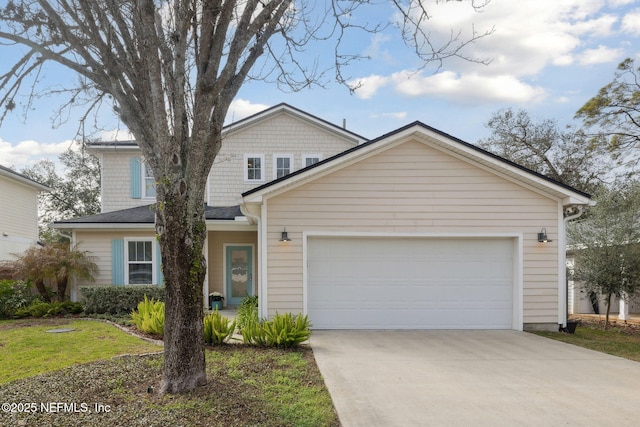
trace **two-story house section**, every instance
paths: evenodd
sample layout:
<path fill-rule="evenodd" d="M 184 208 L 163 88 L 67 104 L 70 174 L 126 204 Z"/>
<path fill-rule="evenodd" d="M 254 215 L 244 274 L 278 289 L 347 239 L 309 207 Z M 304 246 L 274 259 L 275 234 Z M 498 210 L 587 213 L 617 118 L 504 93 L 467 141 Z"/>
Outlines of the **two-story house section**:
<path fill-rule="evenodd" d="M 281 177 L 287 175 L 366 142 L 365 138 L 286 104 L 280 104 L 225 127 L 223 131 L 223 145 L 214 163 L 208 178 L 205 200 L 208 235 L 205 252 L 208 261 L 208 276 L 203 292 L 203 301 L 207 301 L 207 294 L 214 291 L 224 293 L 227 304 L 237 305 L 244 296 L 256 294 L 257 285 L 257 226 L 246 218 L 239 208 L 242 193 Z M 159 246 L 155 240 L 154 221 L 155 186 L 153 178 L 135 141 L 116 141 L 89 144 L 89 149 L 100 158 L 102 171 L 101 193 L 102 199 L 101 214 L 56 223 L 55 227 L 72 232 L 74 242 L 97 257 L 100 270 L 96 285 L 162 284 Z M 72 298 L 78 297 L 76 288 L 71 290 Z"/>
<path fill-rule="evenodd" d="M 286 312 L 307 314 L 315 329 L 533 329 L 556 330 L 566 324 L 565 209 L 591 205 L 590 196 L 417 121 L 371 141 L 286 105 L 279 105 L 224 128 L 224 145 L 210 172 L 206 201 L 207 240 L 203 251 L 208 263 L 207 278 L 203 286 L 203 306 L 213 290 L 224 293 L 226 305 L 236 305 L 247 295 L 259 295 L 259 316 L 264 317 Z M 159 249 L 154 236 L 153 179 L 145 172 L 144 161 L 134 143 L 94 145 L 103 160 L 104 212 L 94 216 L 59 222 L 55 226 L 73 232 L 73 240 L 100 259 L 99 285 L 162 283 Z"/>
<path fill-rule="evenodd" d="M 32 180 L 6 167 L 0 166 L 0 260 L 8 260 L 15 259 L 11 254 L 20 253 L 38 242 L 38 207 L 37 196 L 40 191 L 50 191 L 50 188 Z"/>

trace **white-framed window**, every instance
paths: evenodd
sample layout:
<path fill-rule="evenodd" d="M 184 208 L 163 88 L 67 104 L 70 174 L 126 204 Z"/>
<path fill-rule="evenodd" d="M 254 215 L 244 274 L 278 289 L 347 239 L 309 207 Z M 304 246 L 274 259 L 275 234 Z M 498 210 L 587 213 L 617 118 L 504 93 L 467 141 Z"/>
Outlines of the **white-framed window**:
<path fill-rule="evenodd" d="M 244 154 L 244 178 L 245 182 L 263 182 L 265 178 L 264 177 L 264 154 Z"/>
<path fill-rule="evenodd" d="M 156 190 L 155 179 L 151 168 L 148 163 L 143 160 L 141 169 L 142 173 L 142 180 L 141 178 L 142 186 L 142 194 L 143 198 L 156 198 Z"/>
<path fill-rule="evenodd" d="M 157 262 L 157 257 L 153 238 L 142 238 L 134 237 L 134 238 L 124 238 L 124 256 L 125 260 L 124 271 L 125 284 L 152 284 L 156 282 L 154 263 Z"/>
<path fill-rule="evenodd" d="M 319 162 L 323 159 L 321 154 L 303 154 L 302 157 L 302 165 L 303 167 L 307 167 Z"/>
<path fill-rule="evenodd" d="M 294 162 L 292 154 L 274 154 L 273 159 L 273 178 L 276 179 L 284 176 L 290 174 L 293 170 L 293 164 Z"/>

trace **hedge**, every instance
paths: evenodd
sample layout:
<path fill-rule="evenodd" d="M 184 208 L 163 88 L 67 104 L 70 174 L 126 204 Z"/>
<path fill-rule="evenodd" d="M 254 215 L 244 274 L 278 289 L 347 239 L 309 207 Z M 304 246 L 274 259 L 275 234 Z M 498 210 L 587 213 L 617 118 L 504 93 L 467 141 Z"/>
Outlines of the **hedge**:
<path fill-rule="evenodd" d="M 95 286 L 79 287 L 80 291 L 84 298 L 84 304 L 85 313 L 90 314 L 129 314 L 136 309 L 139 303 L 144 300 L 145 295 L 150 299 L 154 299 L 157 301 L 164 301 L 165 294 L 165 290 L 164 286 L 149 285 L 133 285 L 117 286 L 113 285 L 111 286 Z"/>

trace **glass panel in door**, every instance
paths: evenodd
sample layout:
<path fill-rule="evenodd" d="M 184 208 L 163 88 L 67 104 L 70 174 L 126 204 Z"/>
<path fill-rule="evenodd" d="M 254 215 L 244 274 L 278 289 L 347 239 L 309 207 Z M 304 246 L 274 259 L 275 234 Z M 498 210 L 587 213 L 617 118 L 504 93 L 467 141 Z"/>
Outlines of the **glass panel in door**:
<path fill-rule="evenodd" d="M 253 264 L 252 255 L 252 246 L 226 246 L 226 254 L 227 302 L 230 305 L 239 305 L 244 297 L 253 295 L 253 273 L 252 268 Z"/>

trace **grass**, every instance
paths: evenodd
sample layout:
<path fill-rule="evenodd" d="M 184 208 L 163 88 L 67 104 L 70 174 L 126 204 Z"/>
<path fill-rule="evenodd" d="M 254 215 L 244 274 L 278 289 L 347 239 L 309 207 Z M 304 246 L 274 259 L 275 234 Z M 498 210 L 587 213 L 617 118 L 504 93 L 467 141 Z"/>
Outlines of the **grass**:
<path fill-rule="evenodd" d="M 578 326 L 574 334 L 559 333 L 551 332 L 537 332 L 538 335 L 579 346 L 593 350 L 613 355 L 640 362 L 640 330 L 636 328 L 631 328 L 613 325 L 610 329 L 606 331 L 596 324 L 586 323 L 583 320 L 583 324 Z"/>
<path fill-rule="evenodd" d="M 29 357 L 38 357 L 38 351 L 25 350 L 29 355 L 26 359 L 13 349 L 5 351 L 16 342 L 25 342 L 25 336 L 38 336 L 36 340 L 30 339 L 24 347 L 30 348 L 40 341 L 52 339 L 51 334 L 64 340 L 48 348 L 54 352 L 48 356 L 50 372 L 15 380 L 0 385 L 0 402 L 60 402 L 85 403 L 88 410 L 52 413 L 41 410 L 31 413 L 5 413 L 0 419 L 0 425 L 115 426 L 146 425 L 150 426 L 179 425 L 190 426 L 340 426 L 329 395 L 310 348 L 303 346 L 293 349 L 274 349 L 232 344 L 206 348 L 207 384 L 188 393 L 173 395 L 158 395 L 157 390 L 161 379 L 163 358 L 161 354 L 113 358 L 109 352 L 92 349 L 90 353 L 103 359 L 91 362 L 70 362 L 61 370 L 61 360 L 73 360 L 82 346 L 99 347 L 103 338 L 92 341 L 78 333 L 48 334 L 43 331 L 55 327 L 74 327 L 79 331 L 95 324 L 105 327 L 122 339 L 132 339 L 138 344 L 127 353 L 143 352 L 159 348 L 129 335 L 110 325 L 87 321 L 69 322 L 52 325 L 31 321 L 30 325 L 0 322 L 0 339 L 4 346 L 0 351 L 0 367 L 3 371 L 0 376 L 4 381 L 5 364 L 12 364 L 14 370 L 25 371 L 32 363 Z M 96 403 L 109 410 L 100 412 L 96 410 Z M 103 331 L 92 336 L 107 337 L 107 332 Z"/>
<path fill-rule="evenodd" d="M 56 370 L 77 364 L 90 362 L 124 354 L 136 354 L 162 351 L 162 347 L 143 341 L 138 338 L 124 333 L 113 326 L 103 322 L 86 320 L 52 319 L 35 325 L 33 320 L 0 321 L 0 384 L 38 374 Z M 67 328 L 74 330 L 67 333 L 52 333 L 46 331 Z"/>

